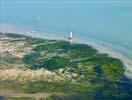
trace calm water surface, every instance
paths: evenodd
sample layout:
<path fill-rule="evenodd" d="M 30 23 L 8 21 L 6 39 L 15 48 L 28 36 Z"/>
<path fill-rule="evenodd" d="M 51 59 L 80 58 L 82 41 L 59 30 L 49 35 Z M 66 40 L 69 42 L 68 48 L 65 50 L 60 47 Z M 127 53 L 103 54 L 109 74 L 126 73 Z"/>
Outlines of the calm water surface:
<path fill-rule="evenodd" d="M 86 41 L 90 38 L 97 41 L 97 42 L 109 44 L 109 48 L 110 47 L 122 53 L 130 59 L 132 59 L 132 5 L 132 1 L 130 0 L 1 0 L 0 3 L 0 23 L 15 25 L 26 29 L 33 30 L 38 31 L 36 32 L 41 32 L 41 35 L 44 35 L 43 32 L 47 32 L 47 33 L 51 34 L 66 36 L 68 31 L 69 32 L 72 28 L 74 34 L 73 34 L 75 38 L 82 39 Z"/>

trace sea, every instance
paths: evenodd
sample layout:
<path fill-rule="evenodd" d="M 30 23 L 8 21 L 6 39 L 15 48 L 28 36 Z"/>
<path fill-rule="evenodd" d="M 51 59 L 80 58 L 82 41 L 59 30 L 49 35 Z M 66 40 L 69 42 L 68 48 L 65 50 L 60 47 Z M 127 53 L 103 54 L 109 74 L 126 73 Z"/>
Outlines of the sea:
<path fill-rule="evenodd" d="M 132 79 L 132 0 L 0 0 L 0 32 L 7 32 L 12 33 L 23 34 L 32 36 L 36 37 L 45 38 L 62 39 L 66 40 L 71 30 L 73 33 L 73 41 L 75 42 L 88 44 L 99 50 L 99 52 L 107 53 L 111 56 L 119 58 L 124 62 L 125 68 L 126 70 L 124 74 L 129 78 Z"/>

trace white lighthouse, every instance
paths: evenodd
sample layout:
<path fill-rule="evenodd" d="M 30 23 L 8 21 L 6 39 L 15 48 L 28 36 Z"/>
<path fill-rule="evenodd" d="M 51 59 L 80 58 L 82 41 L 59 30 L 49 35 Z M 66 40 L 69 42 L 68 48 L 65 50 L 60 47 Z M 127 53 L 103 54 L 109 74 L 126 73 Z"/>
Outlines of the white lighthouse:
<path fill-rule="evenodd" d="M 70 33 L 69 39 L 72 39 L 72 30 Z"/>
<path fill-rule="evenodd" d="M 68 40 L 72 45 L 72 40 L 73 36 L 72 33 L 73 35 L 72 31 L 70 31 L 68 39 Z"/>

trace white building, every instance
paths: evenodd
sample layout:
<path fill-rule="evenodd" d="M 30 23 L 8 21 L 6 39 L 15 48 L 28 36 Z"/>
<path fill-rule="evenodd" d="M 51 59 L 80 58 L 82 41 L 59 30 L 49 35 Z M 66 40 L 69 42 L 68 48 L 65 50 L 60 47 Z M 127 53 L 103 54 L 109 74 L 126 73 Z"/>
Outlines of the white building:
<path fill-rule="evenodd" d="M 69 34 L 68 40 L 72 45 L 72 40 L 73 36 L 72 33 L 73 35 L 72 30 Z"/>

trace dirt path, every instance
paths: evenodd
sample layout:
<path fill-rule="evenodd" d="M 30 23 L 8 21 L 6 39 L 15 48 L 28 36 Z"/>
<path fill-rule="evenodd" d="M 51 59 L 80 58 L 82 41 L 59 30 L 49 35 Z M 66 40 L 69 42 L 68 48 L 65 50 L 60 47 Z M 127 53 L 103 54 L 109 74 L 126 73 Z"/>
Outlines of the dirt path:
<path fill-rule="evenodd" d="M 40 98 L 46 98 L 50 96 L 52 94 L 46 93 L 34 93 L 36 94 L 24 93 L 17 92 L 10 90 L 0 90 L 0 96 L 7 97 L 17 97 L 15 98 L 20 97 L 27 97 L 39 99 Z"/>

